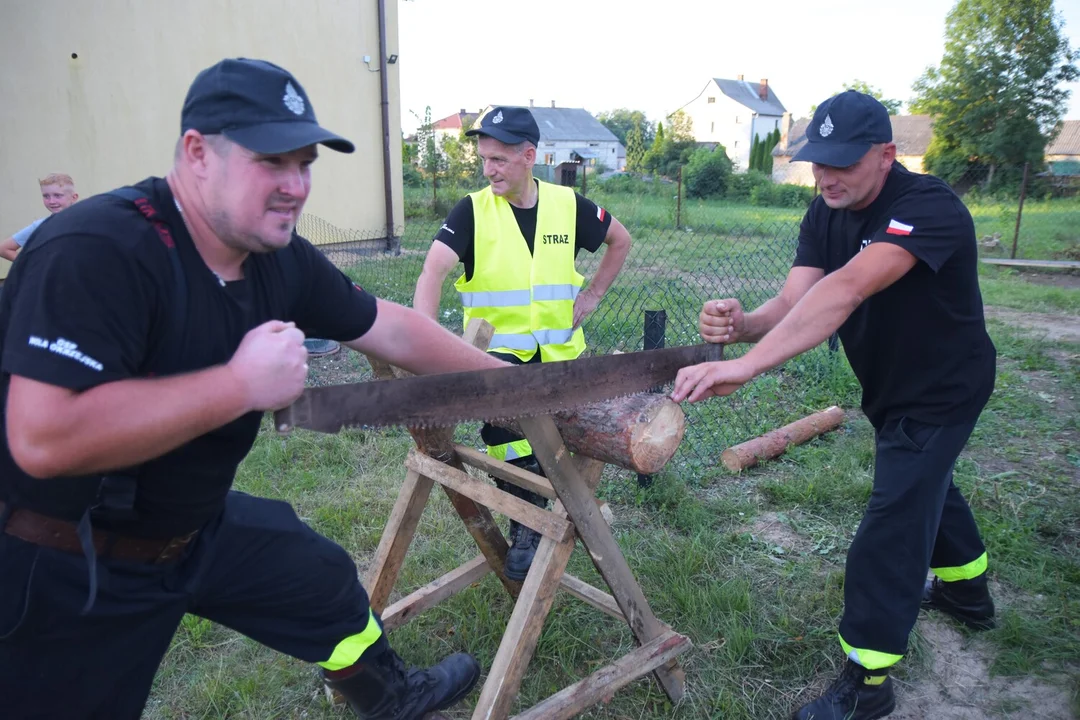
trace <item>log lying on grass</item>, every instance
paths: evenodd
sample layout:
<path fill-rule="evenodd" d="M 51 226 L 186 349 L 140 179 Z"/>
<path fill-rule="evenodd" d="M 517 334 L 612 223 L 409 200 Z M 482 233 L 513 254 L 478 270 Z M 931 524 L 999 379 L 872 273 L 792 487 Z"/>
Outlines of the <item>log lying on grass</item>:
<path fill-rule="evenodd" d="M 560 412 L 554 416 L 556 424 L 566 446 L 571 452 L 578 453 L 642 474 L 654 474 L 660 471 L 671 459 L 681 443 L 685 429 L 685 415 L 681 407 L 665 395 L 642 393 L 583 406 Z M 398 368 L 394 368 L 369 357 L 376 375 L 381 379 L 392 377 L 406 377 L 410 374 Z M 499 425 L 520 434 L 524 433 L 515 421 L 511 420 Z"/>
<path fill-rule="evenodd" d="M 728 470 L 738 471 L 754 466 L 761 460 L 773 459 L 784 453 L 789 446 L 798 445 L 837 427 L 843 422 L 844 413 L 841 408 L 835 406 L 803 418 L 759 437 L 724 450 L 721 456 L 721 462 Z"/>

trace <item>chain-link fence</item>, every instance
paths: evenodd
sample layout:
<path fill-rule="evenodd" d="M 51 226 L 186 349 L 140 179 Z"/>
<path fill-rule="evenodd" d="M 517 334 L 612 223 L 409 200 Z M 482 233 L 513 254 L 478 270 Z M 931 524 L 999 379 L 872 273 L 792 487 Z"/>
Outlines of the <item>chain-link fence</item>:
<path fill-rule="evenodd" d="M 981 257 L 991 262 L 1008 260 L 1066 262 L 1080 261 L 1080 161 L 1050 161 L 1041 164 L 974 165 L 943 176 L 961 196 L 974 218 Z"/>
<path fill-rule="evenodd" d="M 708 299 L 735 297 L 749 311 L 778 293 L 795 254 L 799 223 L 814 189 L 773 183 L 765 175 L 733 175 L 724 198 L 687 198 L 679 181 L 622 175 L 579 182 L 577 189 L 610 210 L 630 230 L 634 244 L 624 268 L 595 313 L 584 322 L 588 353 L 597 354 L 698 343 L 697 320 L 701 305 Z M 715 470 L 723 449 L 833 404 L 855 409 L 860 391 L 835 338 L 758 379 L 730 397 L 687 406 L 687 434 L 674 461 L 685 478 L 701 477 Z M 1050 163 L 1036 169 L 1019 167 L 967 168 L 951 181 L 973 215 L 982 258 L 1080 260 L 1080 168 Z M 342 231 L 307 215 L 299 229 L 370 292 L 409 306 L 429 246 L 447 211 L 466 189 L 445 187 L 436 198 L 429 188 L 406 188 L 407 225 L 392 242 Z M 451 273 L 443 288 L 440 321 L 458 334 L 462 329 L 462 309 L 452 286 L 458 273 Z M 596 269 L 602 254 L 579 253 L 578 268 L 588 279 Z M 740 356 L 748 347 L 739 344 L 725 349 L 728 357 Z"/>
<path fill-rule="evenodd" d="M 670 347 L 700 343 L 696 325 L 701 305 L 710 298 L 737 298 L 749 311 L 779 292 L 795 252 L 798 221 L 737 227 L 723 233 L 684 229 L 630 228 L 634 245 L 620 274 L 597 310 L 584 324 L 588 355 L 640 350 L 660 344 Z M 835 345 L 816 349 L 753 382 L 734 396 L 687 406 L 687 433 L 674 461 L 684 476 L 697 479 L 719 469 L 719 456 L 723 449 L 833 404 L 856 408 L 859 392 L 842 353 L 835 351 Z M 440 223 L 436 221 L 409 222 L 400 234 L 400 248 L 386 253 L 386 240 L 349 236 L 316 219 L 305 216 L 299 229 L 363 287 L 382 298 L 409 305 L 427 250 Z M 451 273 L 443 288 L 440 321 L 459 335 L 462 330 L 462 308 L 452 285 L 458 273 Z M 595 255 L 583 252 L 578 256 L 578 269 L 588 279 L 602 258 L 602 250 Z M 726 349 L 728 358 L 742 354 L 747 347 L 739 345 Z M 476 442 L 475 429 L 462 436 Z"/>

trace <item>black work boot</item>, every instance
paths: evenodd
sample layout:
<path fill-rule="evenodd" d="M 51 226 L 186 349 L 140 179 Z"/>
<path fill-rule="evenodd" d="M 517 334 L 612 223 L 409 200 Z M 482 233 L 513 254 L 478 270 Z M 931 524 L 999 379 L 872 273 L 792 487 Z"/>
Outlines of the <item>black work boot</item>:
<path fill-rule="evenodd" d="M 343 678 L 329 677 L 338 673 L 326 673 L 325 684 L 344 696 L 355 713 L 364 720 L 421 720 L 427 713 L 448 708 L 457 703 L 471 691 L 480 675 L 480 668 L 475 659 L 465 653 L 455 653 L 429 669 L 409 668 L 388 644 L 382 649 L 374 652 L 372 658 L 365 657 L 375 649 L 367 651 L 356 664 L 349 668 L 352 673 Z"/>
<path fill-rule="evenodd" d="M 984 573 L 977 577 L 969 580 L 946 582 L 937 577 L 926 582 L 922 602 L 922 608 L 930 610 L 939 610 L 951 616 L 969 628 L 976 630 L 987 630 L 995 627 L 995 608 L 989 592 L 986 574 Z"/>
<path fill-rule="evenodd" d="M 505 572 L 508 579 L 519 581 L 523 581 L 527 575 L 535 556 L 541 536 L 538 532 L 511 519 L 508 540 L 510 547 L 506 557 Z M 499 488 L 531 503 L 541 508 L 547 509 L 548 499 L 495 477 L 495 482 Z M 540 476 L 545 475 L 534 455 L 523 458 L 518 458 L 508 462 Z"/>
<path fill-rule="evenodd" d="M 792 720 L 872 720 L 885 717 L 895 709 L 895 697 L 891 681 L 885 670 L 870 671 L 849 659 L 839 677 L 830 685 L 822 696 L 792 713 Z"/>

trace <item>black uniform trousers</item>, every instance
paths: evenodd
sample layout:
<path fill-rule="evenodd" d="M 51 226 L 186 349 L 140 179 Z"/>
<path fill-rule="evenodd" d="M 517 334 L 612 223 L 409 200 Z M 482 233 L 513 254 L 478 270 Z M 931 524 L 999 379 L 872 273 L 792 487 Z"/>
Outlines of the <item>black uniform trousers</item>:
<path fill-rule="evenodd" d="M 304 525 L 288 503 L 231 492 L 223 512 L 202 530 L 179 561 L 161 564 L 99 559 L 97 598 L 87 615 L 79 615 L 88 597 L 88 568 L 83 556 L 34 545 L 0 532 L 0 717 L 22 720 L 138 719 L 146 702 L 154 675 L 184 614 L 191 613 L 231 628 L 275 650 L 309 662 L 327 661 L 340 641 L 364 631 L 371 618 L 367 594 L 358 579 L 356 566 L 346 551 Z"/>
<path fill-rule="evenodd" d="M 877 430 L 874 484 L 869 504 L 848 552 L 845 577 L 845 607 L 839 630 L 845 651 L 863 665 L 873 670 L 893 664 L 905 653 L 909 634 L 918 616 L 928 569 L 954 569 L 977 566 L 986 552 L 969 506 L 953 481 L 953 468 L 975 425 L 975 421 L 955 426 L 933 425 L 904 418 L 887 421 Z"/>

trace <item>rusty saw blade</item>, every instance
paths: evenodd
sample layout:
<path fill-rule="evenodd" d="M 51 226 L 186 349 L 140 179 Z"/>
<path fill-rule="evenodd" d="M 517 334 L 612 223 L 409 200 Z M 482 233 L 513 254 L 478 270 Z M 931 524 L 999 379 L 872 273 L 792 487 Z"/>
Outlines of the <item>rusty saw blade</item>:
<path fill-rule="evenodd" d="M 415 376 L 406 378 L 307 388 L 291 406 L 275 412 L 275 426 L 282 434 L 298 427 L 333 434 L 346 427 L 381 427 L 385 426 L 428 427 L 450 426 L 467 421 L 491 421 L 550 414 L 569 408 L 646 391 L 674 380 L 679 368 L 722 358 L 722 345 L 703 344 L 546 363 L 537 363 L 482 370 Z"/>

